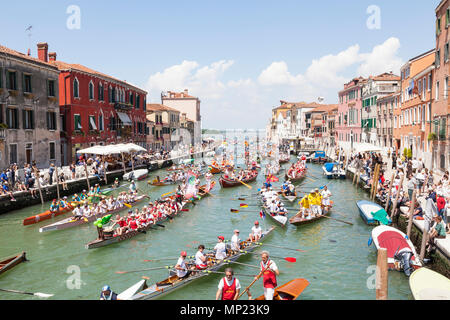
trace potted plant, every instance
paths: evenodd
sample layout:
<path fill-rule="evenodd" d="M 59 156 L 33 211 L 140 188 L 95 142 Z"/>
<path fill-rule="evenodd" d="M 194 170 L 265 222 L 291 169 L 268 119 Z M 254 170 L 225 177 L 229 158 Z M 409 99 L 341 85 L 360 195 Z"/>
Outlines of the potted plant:
<path fill-rule="evenodd" d="M 428 135 L 428 141 L 433 141 L 437 140 L 437 136 L 436 133 L 432 132 L 431 131 Z"/>

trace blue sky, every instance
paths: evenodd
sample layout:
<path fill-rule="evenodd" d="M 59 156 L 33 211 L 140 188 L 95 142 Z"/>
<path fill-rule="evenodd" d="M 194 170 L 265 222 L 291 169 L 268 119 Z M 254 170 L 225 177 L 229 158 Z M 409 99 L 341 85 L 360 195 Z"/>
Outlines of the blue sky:
<path fill-rule="evenodd" d="M 56 51 L 60 60 L 71 63 L 79 63 L 135 84 L 149 91 L 148 101 L 159 102 L 159 91 L 164 90 L 181 90 L 185 88 L 202 100 L 203 126 L 213 128 L 263 128 L 270 116 L 270 110 L 282 99 L 293 101 L 315 101 L 318 95 L 325 97 L 325 103 L 337 103 L 337 92 L 345 81 L 361 73 L 379 73 L 391 70 L 398 74 L 400 65 L 409 59 L 434 47 L 435 8 L 440 1 L 373 0 L 277 1 L 112 1 L 16 1 L 2 4 L 1 31 L 0 44 L 25 53 L 30 43 L 25 28 L 32 24 L 32 54 L 36 55 L 36 42 L 49 42 L 49 51 Z M 65 24 L 69 16 L 66 12 L 68 5 L 78 5 L 81 11 L 81 29 L 69 30 Z M 381 15 L 381 28 L 376 30 L 367 29 L 366 22 L 370 15 L 365 12 L 370 5 L 379 6 Z"/>

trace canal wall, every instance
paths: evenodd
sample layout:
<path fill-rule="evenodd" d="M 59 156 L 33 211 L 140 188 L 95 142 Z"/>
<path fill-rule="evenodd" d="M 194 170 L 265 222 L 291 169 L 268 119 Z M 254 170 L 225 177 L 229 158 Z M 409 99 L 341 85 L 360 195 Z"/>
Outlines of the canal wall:
<path fill-rule="evenodd" d="M 10 196 L 5 195 L 0 198 L 0 214 L 2 214 L 34 205 L 40 204 L 41 202 L 39 191 L 36 190 L 37 197 L 33 198 L 30 191 L 15 192 L 13 197 L 17 200 L 12 202 Z M 193 159 L 203 159 L 207 153 L 211 151 L 215 151 L 215 147 L 214 148 L 194 153 L 171 158 L 172 159 L 152 161 L 145 164 L 135 166 L 134 170 L 143 169 L 148 169 L 149 173 L 162 168 L 167 168 L 177 163 L 181 160 L 190 158 Z M 87 178 L 83 177 L 73 180 L 66 180 L 67 190 L 63 190 L 63 186 L 60 182 L 59 187 L 59 191 L 60 197 L 68 196 L 69 200 L 74 193 L 79 193 L 84 190 L 88 190 Z M 58 197 L 57 185 L 55 181 L 52 185 L 47 185 L 41 188 L 44 202 L 59 198 Z M 106 173 L 108 184 L 112 184 L 116 178 L 123 180 L 124 171 L 122 169 L 118 170 L 112 171 Z M 94 186 L 95 184 L 106 185 L 105 180 L 100 180 L 95 176 L 89 176 L 89 182 L 90 186 Z M 130 167 L 126 168 L 126 172 L 133 171 Z"/>
<path fill-rule="evenodd" d="M 431 260 L 432 260 L 431 264 L 425 266 L 450 278 L 450 257 L 445 251 L 441 249 L 437 246 L 434 252 L 430 256 Z M 410 240 L 414 245 L 418 254 L 420 253 L 420 248 L 421 248 L 423 232 L 413 222 L 410 236 Z M 393 226 L 406 234 L 407 233 L 408 219 L 403 216 L 398 214 L 393 222 Z M 363 179 L 358 179 L 355 184 L 356 186 L 361 188 L 370 194 L 370 188 L 363 188 L 367 184 Z M 352 168 L 348 168 L 346 172 L 347 179 L 353 180 L 356 170 Z M 374 201 L 384 207 L 384 205 L 377 199 Z"/>

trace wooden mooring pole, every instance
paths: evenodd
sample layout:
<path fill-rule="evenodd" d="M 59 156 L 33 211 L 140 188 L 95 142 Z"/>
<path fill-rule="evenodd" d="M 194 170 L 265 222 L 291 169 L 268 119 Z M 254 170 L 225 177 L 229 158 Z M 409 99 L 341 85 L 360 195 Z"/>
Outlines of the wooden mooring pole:
<path fill-rule="evenodd" d="M 393 220 L 396 208 L 397 208 L 398 200 L 400 193 L 402 189 L 404 177 L 404 175 L 402 175 L 399 186 L 399 188 L 398 188 L 395 200 L 393 204 L 393 206 L 391 214 L 391 220 Z"/>
<path fill-rule="evenodd" d="M 410 202 L 409 218 L 408 222 L 407 233 L 408 238 L 410 238 L 412 226 L 414 212 L 416 200 L 416 193 L 417 189 L 414 189 L 412 199 Z"/>
<path fill-rule="evenodd" d="M 376 300 L 388 300 L 388 273 L 387 252 L 387 248 L 380 248 L 378 251 L 377 261 L 376 276 Z"/>
<path fill-rule="evenodd" d="M 391 200 L 392 191 L 393 179 L 394 181 L 395 174 L 393 173 L 390 181 L 389 188 L 388 198 L 386 200 L 385 211 L 387 212 L 389 206 L 390 198 Z"/>

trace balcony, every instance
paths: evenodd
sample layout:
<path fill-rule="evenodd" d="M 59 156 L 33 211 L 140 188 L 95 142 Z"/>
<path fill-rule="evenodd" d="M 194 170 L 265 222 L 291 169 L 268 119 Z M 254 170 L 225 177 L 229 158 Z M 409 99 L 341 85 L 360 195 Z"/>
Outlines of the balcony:
<path fill-rule="evenodd" d="M 117 102 L 114 104 L 114 108 L 117 110 L 129 111 L 133 109 L 133 105 L 126 103 Z"/>

